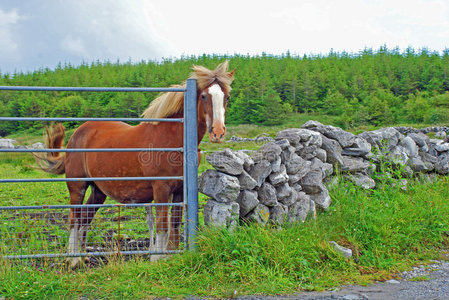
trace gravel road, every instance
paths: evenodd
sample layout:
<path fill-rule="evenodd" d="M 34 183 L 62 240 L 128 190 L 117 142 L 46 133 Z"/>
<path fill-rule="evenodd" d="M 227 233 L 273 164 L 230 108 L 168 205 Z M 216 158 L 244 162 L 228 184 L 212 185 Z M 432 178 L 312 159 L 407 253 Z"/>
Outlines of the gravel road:
<path fill-rule="evenodd" d="M 434 299 L 445 300 L 449 300 L 449 260 L 437 261 L 425 266 L 414 267 L 413 270 L 398 274 L 397 279 L 365 286 L 344 286 L 340 289 L 336 291 L 312 292 L 304 292 L 296 295 L 286 296 L 272 296 L 268 297 L 256 296 L 246 296 L 236 298 L 242 300 L 263 300 L 286 299 L 323 300 L 368 300 L 387 300 L 391 299 L 398 300 L 418 299 L 427 300 Z"/>

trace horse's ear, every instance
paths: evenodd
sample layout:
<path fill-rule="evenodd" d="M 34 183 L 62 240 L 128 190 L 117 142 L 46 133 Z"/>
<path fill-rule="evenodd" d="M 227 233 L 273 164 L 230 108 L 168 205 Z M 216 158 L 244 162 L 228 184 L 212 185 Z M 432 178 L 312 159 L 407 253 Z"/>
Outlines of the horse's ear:
<path fill-rule="evenodd" d="M 232 69 L 232 71 L 228 73 L 228 77 L 232 78 L 233 77 L 236 70 L 235 68 L 233 71 Z"/>

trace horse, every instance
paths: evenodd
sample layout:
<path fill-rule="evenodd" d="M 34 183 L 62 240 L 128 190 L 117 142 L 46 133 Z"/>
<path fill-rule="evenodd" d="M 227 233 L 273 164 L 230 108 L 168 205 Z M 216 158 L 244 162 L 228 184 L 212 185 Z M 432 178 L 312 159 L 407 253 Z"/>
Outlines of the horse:
<path fill-rule="evenodd" d="M 35 155 L 39 168 L 46 172 L 54 174 L 66 174 L 66 178 L 182 176 L 183 172 L 183 154 L 178 152 L 160 152 L 156 159 L 147 159 L 139 152 L 69 152 L 65 153 L 50 152 Z M 142 122 L 135 126 L 116 121 L 88 121 L 78 127 L 68 141 L 66 148 L 178 148 L 183 146 L 183 124 L 172 122 Z M 183 201 L 183 180 L 158 180 L 142 181 L 86 181 L 67 182 L 71 205 L 82 205 L 87 190 L 90 185 L 91 192 L 86 204 L 103 204 L 107 196 L 121 203 L 179 203 Z M 190 77 L 197 80 L 197 119 L 198 145 L 208 131 L 210 143 L 222 143 L 226 132 L 225 116 L 235 70 L 228 72 L 228 60 L 217 66 L 214 71 L 201 66 L 194 65 Z M 154 242 L 153 235 L 153 215 L 151 207 L 147 218 L 151 236 L 150 249 L 156 249 L 160 251 L 177 249 L 180 242 L 180 227 L 183 211 L 182 206 L 173 206 L 169 228 L 169 210 L 167 206 L 156 206 L 156 237 Z M 85 249 L 87 230 L 98 208 L 81 209 L 71 208 L 69 214 L 69 235 L 68 254 L 79 253 L 79 249 Z M 183 112 L 184 92 L 165 92 L 154 99 L 142 114 L 142 118 L 183 118 Z M 64 143 L 65 131 L 61 123 L 55 123 L 46 129 L 46 144 L 48 149 L 61 149 Z M 71 262 L 72 269 L 81 262 L 81 257 L 72 257 Z M 151 256 L 151 260 L 156 260 L 161 256 Z M 174 87 L 185 87 L 186 83 Z"/>

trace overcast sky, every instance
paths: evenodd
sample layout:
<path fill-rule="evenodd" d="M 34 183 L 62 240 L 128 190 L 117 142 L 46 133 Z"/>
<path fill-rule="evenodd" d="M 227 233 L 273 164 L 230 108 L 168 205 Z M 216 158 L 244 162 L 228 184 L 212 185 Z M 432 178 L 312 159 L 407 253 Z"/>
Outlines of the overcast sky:
<path fill-rule="evenodd" d="M 357 53 L 367 47 L 376 49 L 385 44 L 390 49 L 398 46 L 401 50 L 410 46 L 418 50 L 424 47 L 437 51 L 449 48 L 449 0 L 253 0 L 226 0 L 222 1 L 200 0 L 0 0 L 0 70 L 2 74 L 17 71 L 27 72 L 42 68 L 54 68 L 59 62 L 77 65 L 84 61 L 89 63 L 95 61 L 122 61 L 159 60 L 163 58 L 177 58 L 183 55 L 220 54 L 258 54 L 262 53 L 281 54 L 289 51 L 293 54 L 327 54 L 332 49 L 336 52 L 344 51 Z"/>

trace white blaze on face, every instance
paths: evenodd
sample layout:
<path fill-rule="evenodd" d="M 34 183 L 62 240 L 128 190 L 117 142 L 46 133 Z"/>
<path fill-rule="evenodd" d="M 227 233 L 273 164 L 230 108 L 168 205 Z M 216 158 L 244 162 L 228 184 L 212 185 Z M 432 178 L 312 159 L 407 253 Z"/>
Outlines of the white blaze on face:
<path fill-rule="evenodd" d="M 224 124 L 225 120 L 224 99 L 224 94 L 219 85 L 215 84 L 210 87 L 208 91 L 212 98 L 213 110 L 213 122 L 215 123 L 219 123 L 217 122 Z"/>

